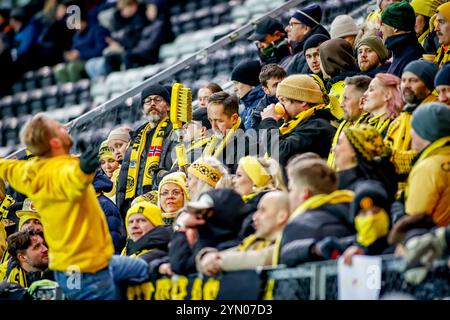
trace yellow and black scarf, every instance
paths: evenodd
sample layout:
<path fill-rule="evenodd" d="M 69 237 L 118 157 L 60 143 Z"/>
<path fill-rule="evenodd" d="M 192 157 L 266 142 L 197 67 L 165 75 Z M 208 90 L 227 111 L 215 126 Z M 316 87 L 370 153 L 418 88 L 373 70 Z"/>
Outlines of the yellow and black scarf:
<path fill-rule="evenodd" d="M 274 240 L 264 239 L 256 237 L 256 235 L 254 234 L 249 235 L 249 236 L 242 240 L 237 249 L 239 251 L 243 252 L 247 251 L 251 247 L 253 248 L 250 250 L 261 250 L 270 246 L 273 242 L 274 244 Z"/>
<path fill-rule="evenodd" d="M 241 124 L 241 120 L 239 117 L 238 120 L 234 126 L 229 130 L 228 131 L 224 139 L 221 140 L 214 135 L 212 136 L 207 144 L 203 153 L 203 157 L 208 157 L 212 156 L 217 158 L 222 152 L 228 143 L 232 138 L 235 134 Z"/>
<path fill-rule="evenodd" d="M 290 222 L 298 216 L 309 210 L 315 209 L 327 204 L 349 203 L 353 200 L 354 194 L 352 191 L 346 190 L 337 190 L 329 194 L 322 194 L 316 195 L 310 198 L 301 204 L 291 215 L 289 219 L 288 224 Z M 276 267 L 278 265 L 281 246 L 282 234 L 277 237 L 275 244 L 274 253 L 272 261 L 272 266 Z M 264 299 L 267 300 L 273 300 L 273 291 L 275 283 L 274 279 L 269 279 L 265 290 Z"/>
<path fill-rule="evenodd" d="M 139 133 L 132 147 L 132 151 L 130 157 L 130 164 L 128 170 L 127 183 L 125 199 L 130 199 L 135 197 L 140 165 L 140 159 L 146 145 L 147 133 L 153 125 L 149 122 Z M 153 181 L 153 170 L 158 167 L 165 135 L 165 131 L 169 124 L 169 117 L 165 117 L 158 124 L 153 134 L 151 143 L 145 165 L 143 181 L 143 186 L 151 186 Z"/>
<path fill-rule="evenodd" d="M 281 135 L 287 135 L 293 131 L 301 122 L 308 119 L 314 115 L 317 109 L 318 110 L 326 109 L 327 106 L 323 104 L 320 104 L 301 112 L 292 119 L 287 122 L 284 123 L 279 129 Z"/>
<path fill-rule="evenodd" d="M 444 64 L 450 60 L 450 45 L 446 45 L 448 46 L 440 46 L 437 51 L 436 58 L 435 56 L 434 62 L 441 68 L 443 64 Z"/>
<path fill-rule="evenodd" d="M 388 127 L 392 120 L 391 118 L 382 119 L 387 115 L 385 113 L 368 119 L 368 124 L 376 128 L 379 133 L 383 135 L 383 133 Z"/>
<path fill-rule="evenodd" d="M 330 168 L 336 169 L 335 166 L 335 156 L 334 149 L 338 142 L 339 137 L 342 131 L 347 128 L 350 127 L 357 127 L 361 124 L 362 124 L 366 123 L 369 113 L 365 112 L 367 113 L 364 113 L 354 122 L 347 120 L 343 120 L 340 124 L 333 138 L 332 145 L 328 158 L 327 163 Z"/>

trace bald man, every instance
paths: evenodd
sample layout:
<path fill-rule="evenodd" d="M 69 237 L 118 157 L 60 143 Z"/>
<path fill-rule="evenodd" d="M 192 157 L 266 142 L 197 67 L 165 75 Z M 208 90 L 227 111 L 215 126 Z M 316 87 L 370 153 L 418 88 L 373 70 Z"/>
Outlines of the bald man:
<path fill-rule="evenodd" d="M 196 257 L 196 266 L 198 271 L 207 275 L 211 276 L 224 271 L 232 271 L 246 269 L 252 269 L 261 266 L 271 265 L 275 241 L 289 219 L 289 198 L 287 192 L 277 191 L 273 191 L 264 195 L 259 202 L 257 211 L 253 214 L 253 219 L 256 231 L 251 235 L 246 238 L 237 246 L 222 251 L 212 248 L 205 248 L 200 251 Z"/>

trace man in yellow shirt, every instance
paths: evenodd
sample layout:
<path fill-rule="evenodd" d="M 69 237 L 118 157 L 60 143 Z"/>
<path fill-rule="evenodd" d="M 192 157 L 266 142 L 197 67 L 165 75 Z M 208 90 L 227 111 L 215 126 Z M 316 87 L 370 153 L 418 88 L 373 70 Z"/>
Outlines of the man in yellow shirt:
<path fill-rule="evenodd" d="M 121 259 L 111 259 L 114 250 L 104 214 L 98 202 L 92 182 L 99 162 L 97 145 L 90 145 L 79 159 L 68 154 L 73 142 L 64 126 L 42 114 L 36 114 L 21 132 L 21 141 L 36 158 L 27 161 L 0 159 L 0 176 L 7 181 L 16 190 L 30 198 L 40 215 L 49 251 L 49 269 L 55 271 L 55 279 L 61 287 L 67 299 L 117 299 L 116 287 L 114 283 L 124 279 L 122 267 L 126 267 Z"/>

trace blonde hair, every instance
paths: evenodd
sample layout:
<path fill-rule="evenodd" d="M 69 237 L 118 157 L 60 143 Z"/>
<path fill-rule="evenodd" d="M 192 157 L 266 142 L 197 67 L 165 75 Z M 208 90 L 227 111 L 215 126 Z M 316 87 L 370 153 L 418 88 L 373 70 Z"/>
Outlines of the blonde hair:
<path fill-rule="evenodd" d="M 257 158 L 258 161 L 271 177 L 268 183 L 264 186 L 259 188 L 255 186 L 254 191 L 257 193 L 264 191 L 270 190 L 274 190 L 287 191 L 286 185 L 284 181 L 281 169 L 279 163 L 275 159 L 271 158 L 265 158 L 259 157 L 261 158 Z"/>
<path fill-rule="evenodd" d="M 329 168 L 326 161 L 322 159 L 305 159 L 291 164 L 288 170 L 289 179 L 292 180 L 293 185 L 297 185 L 304 186 L 310 189 L 313 195 L 320 194 L 328 194 L 336 190 L 337 190 L 337 182 L 338 182 L 336 174 L 331 168 Z"/>
<path fill-rule="evenodd" d="M 38 113 L 27 123 L 21 131 L 20 134 L 21 143 L 24 144 L 31 153 L 36 156 L 42 156 L 47 154 L 50 150 L 50 139 L 56 136 L 54 130 L 50 127 L 48 122 L 50 119 L 46 115 L 42 113 Z"/>
<path fill-rule="evenodd" d="M 193 164 L 199 161 L 202 161 L 213 167 L 215 169 L 220 171 L 223 175 L 217 183 L 215 189 L 224 188 L 232 188 L 232 179 L 226 167 L 217 159 L 213 157 L 207 157 L 203 158 L 197 159 Z M 198 178 L 197 186 L 196 190 L 190 190 L 191 200 L 196 200 L 203 193 L 209 191 L 214 188 L 206 182 Z"/>

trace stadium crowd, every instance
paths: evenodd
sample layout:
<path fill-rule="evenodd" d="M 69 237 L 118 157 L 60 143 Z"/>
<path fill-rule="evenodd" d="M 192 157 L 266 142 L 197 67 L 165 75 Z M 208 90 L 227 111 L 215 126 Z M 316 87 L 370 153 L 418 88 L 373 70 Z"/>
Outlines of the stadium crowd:
<path fill-rule="evenodd" d="M 295 11 L 286 26 L 274 18 L 266 18 L 259 22 L 249 40 L 256 42 L 259 60 L 245 60 L 236 65 L 230 76 L 236 94 L 230 94 L 213 82 L 198 91 L 199 106 L 180 130 L 175 127 L 171 115 L 174 96 L 171 85 L 151 85 L 142 91 L 141 104 L 146 123 L 136 129 L 122 126 L 113 129 L 100 145 L 92 141 L 79 142 L 81 154 L 71 155 L 72 139 L 65 126 L 41 114 L 36 114 L 21 131 L 21 140 L 28 153 L 26 160 L 0 159 L 0 208 L 3 218 L 0 223 L 0 280 L 26 287 L 41 279 L 56 281 L 68 299 L 123 299 L 122 286 L 162 275 L 187 275 L 198 272 L 210 276 L 230 271 L 282 265 L 292 267 L 307 262 L 342 258 L 351 265 L 353 256 L 394 254 L 405 258 L 412 272 L 428 268 L 432 261 L 450 250 L 450 69 L 450 3 L 439 0 L 390 1 L 381 0 L 359 28 L 349 15 L 336 16 L 329 30 L 321 25 L 322 8 L 315 2 Z M 128 67 L 153 63 L 157 57 L 147 44 L 158 45 L 173 39 L 167 32 L 155 34 L 155 17 L 164 12 L 159 1 L 119 0 L 108 21 L 111 29 L 92 21 L 106 11 L 100 5 L 82 15 L 82 26 L 64 46 L 57 40 L 45 47 L 36 40 L 25 49 L 16 46 L 18 56 L 10 65 L 14 74 L 33 67 L 37 54 L 56 59 L 45 64 L 66 62 L 59 71 L 59 81 L 77 81 L 85 71 L 92 78 L 118 69 L 123 62 Z M 27 20 L 17 12 L 11 12 L 10 17 L 16 43 L 27 29 L 44 22 L 44 17 Z M 1 12 L 2 37 L 6 35 L 7 14 Z M 185 147 L 187 165 L 178 156 L 180 143 Z M 47 28 L 65 18 L 57 14 Z M 73 276 L 78 277 L 78 285 L 70 285 Z M 422 273 L 413 277 L 420 282 L 426 274 Z M 55 1 L 56 9 L 68 3 Z"/>

